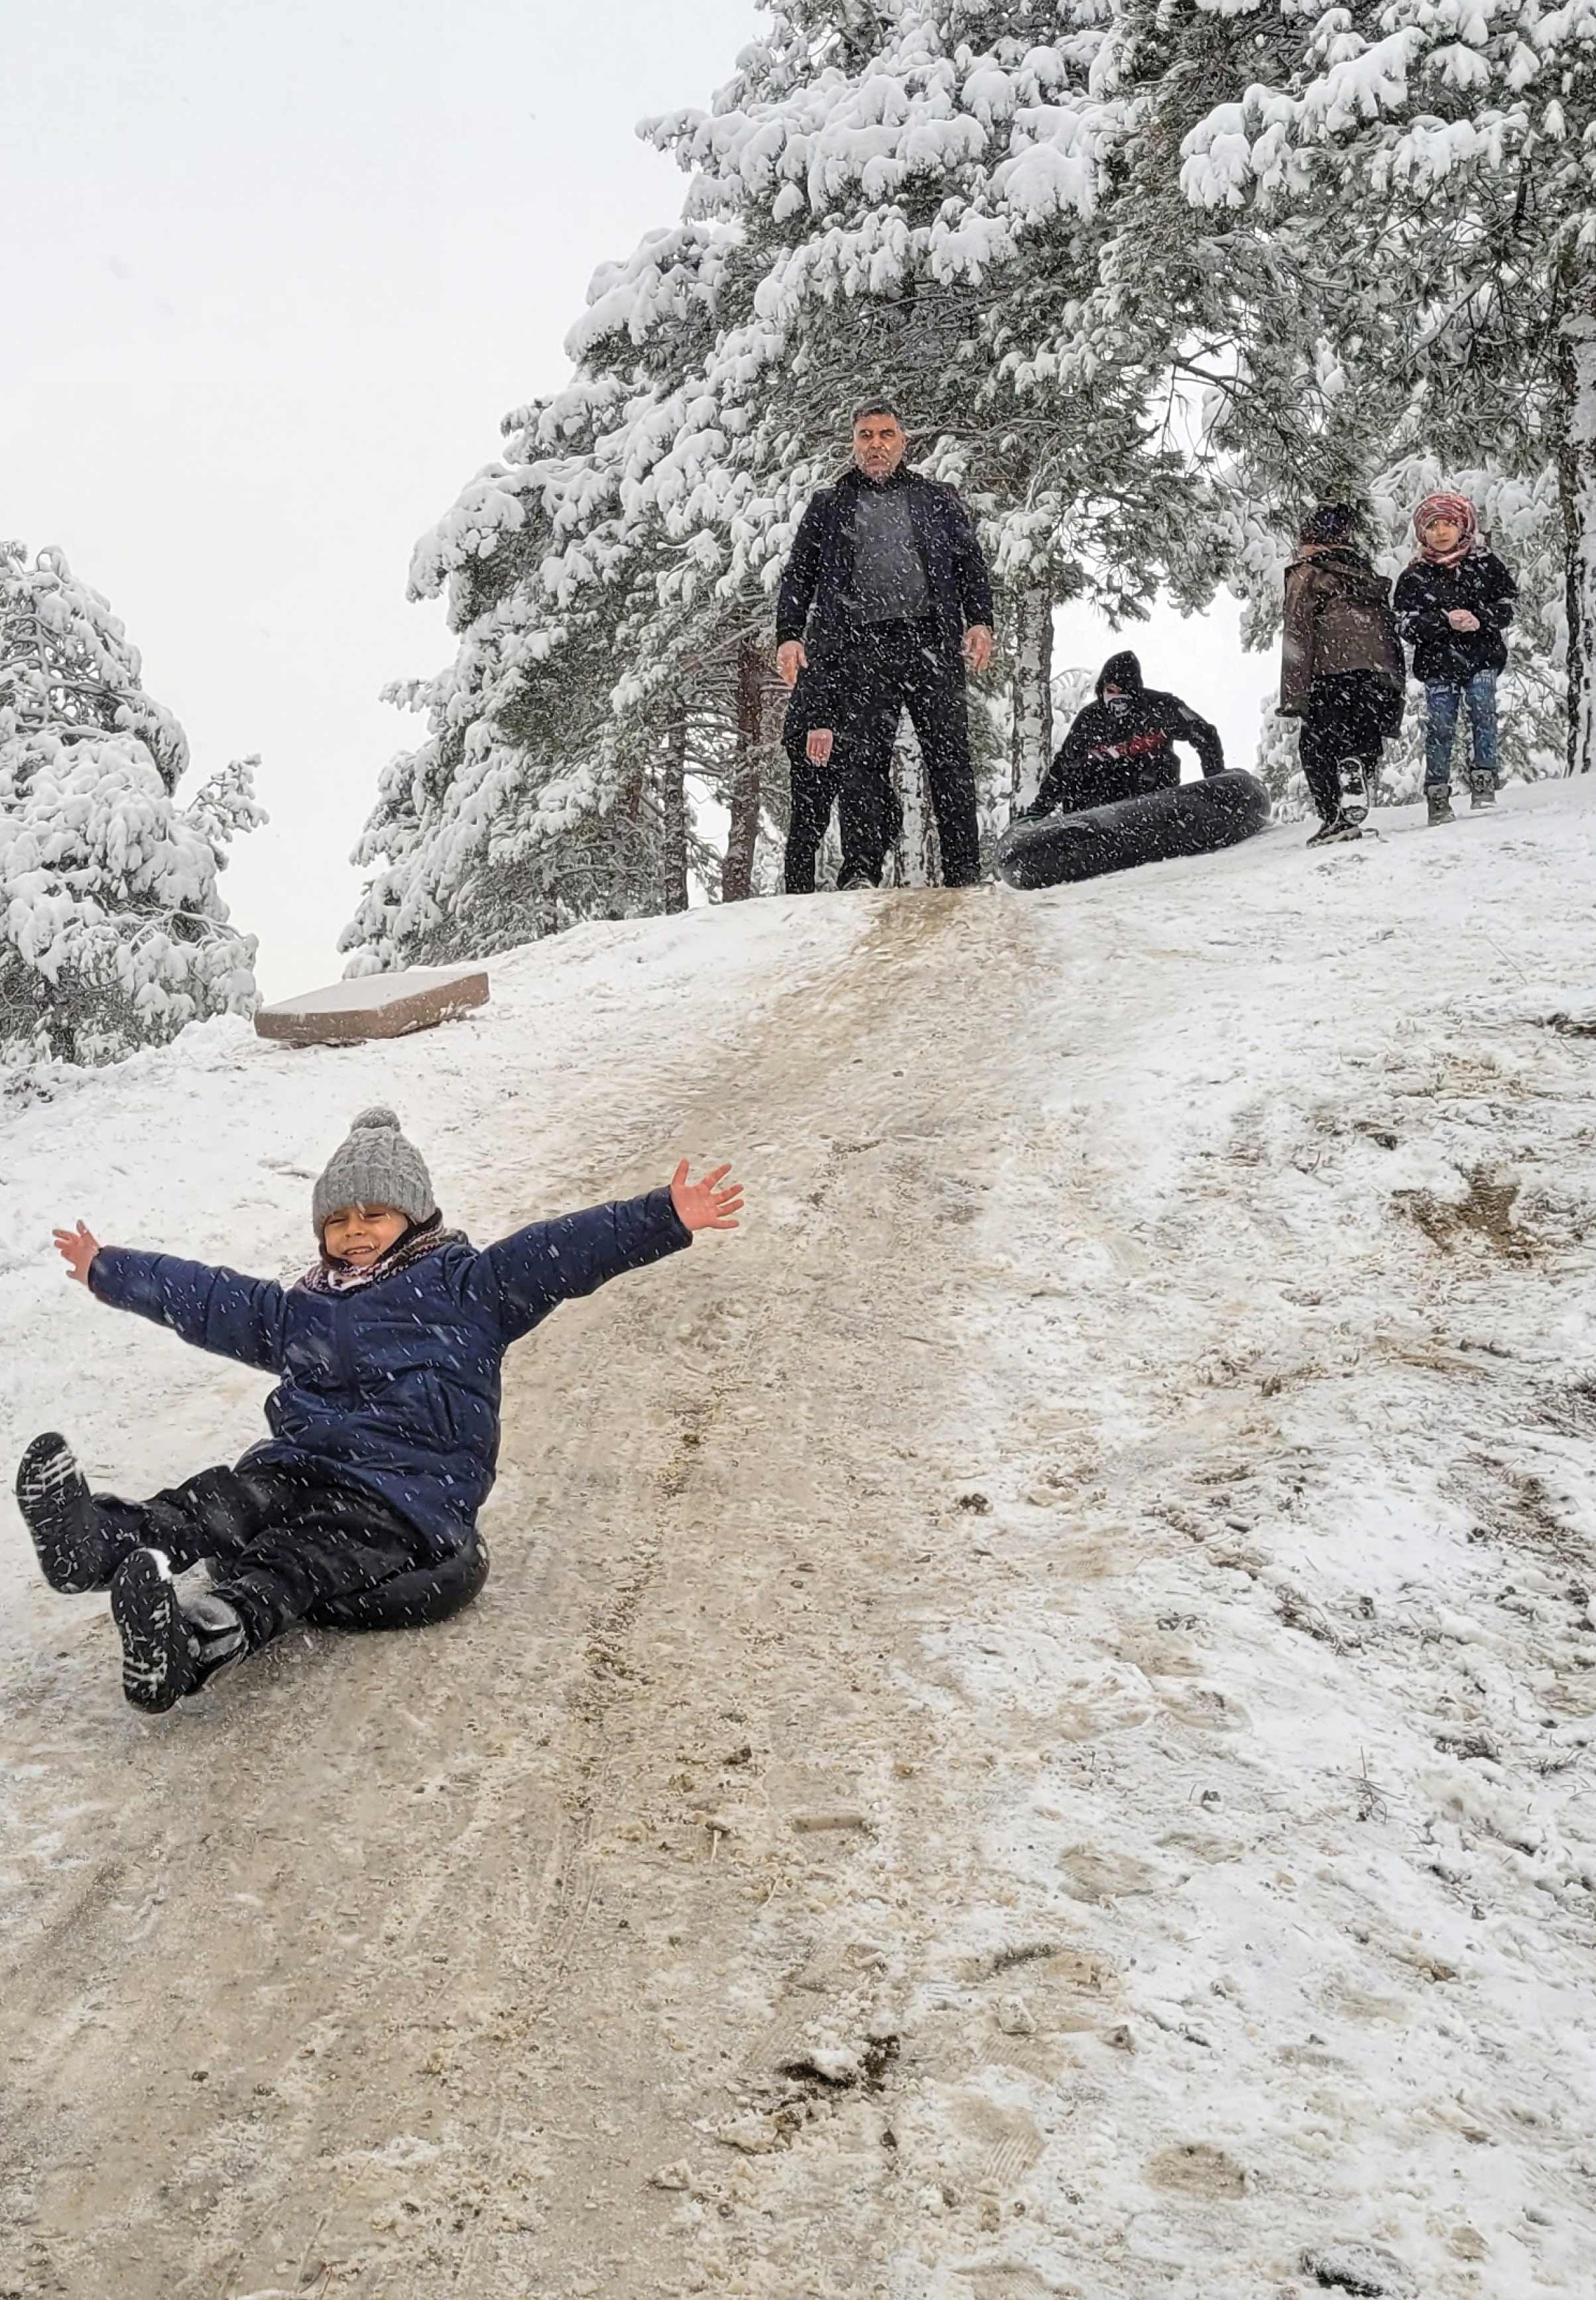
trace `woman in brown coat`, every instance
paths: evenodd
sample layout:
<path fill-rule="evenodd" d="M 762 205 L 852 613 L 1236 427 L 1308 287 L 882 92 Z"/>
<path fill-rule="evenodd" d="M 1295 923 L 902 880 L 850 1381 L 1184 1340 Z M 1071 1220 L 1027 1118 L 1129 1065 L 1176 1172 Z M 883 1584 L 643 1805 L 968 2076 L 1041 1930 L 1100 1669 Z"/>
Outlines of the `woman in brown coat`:
<path fill-rule="evenodd" d="M 1320 505 L 1305 520 L 1285 582 L 1281 713 L 1301 720 L 1299 758 L 1321 821 L 1309 845 L 1360 838 L 1384 742 L 1400 727 L 1405 688 L 1405 667 L 1388 584 L 1357 545 L 1359 514 L 1350 504 Z"/>

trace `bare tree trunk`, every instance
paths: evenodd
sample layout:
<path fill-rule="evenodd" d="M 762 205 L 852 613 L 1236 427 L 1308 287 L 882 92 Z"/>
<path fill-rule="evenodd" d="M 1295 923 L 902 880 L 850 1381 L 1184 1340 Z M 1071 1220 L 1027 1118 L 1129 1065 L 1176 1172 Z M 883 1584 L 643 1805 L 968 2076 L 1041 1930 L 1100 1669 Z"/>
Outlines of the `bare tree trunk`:
<path fill-rule="evenodd" d="M 685 774 L 687 753 L 687 718 L 685 698 L 678 696 L 673 702 L 673 717 L 666 731 L 666 746 L 662 781 L 662 868 L 664 908 L 666 913 L 683 912 L 689 906 L 686 828 Z"/>
<path fill-rule="evenodd" d="M 1565 530 L 1568 699 L 1567 771 L 1570 774 L 1596 769 L 1596 267 L 1582 263 L 1576 272 L 1570 304 L 1558 334 L 1558 370 L 1562 426 L 1558 454 L 1559 490 Z"/>
<path fill-rule="evenodd" d="M 1052 711 L 1053 604 L 1050 588 L 1040 585 L 1019 592 L 1015 600 L 1015 642 L 1011 759 L 1011 799 L 1015 807 L 1028 802 L 1035 794 L 1052 756 Z"/>
<path fill-rule="evenodd" d="M 722 880 L 722 900 L 727 902 L 747 899 L 752 894 L 753 870 L 760 813 L 760 752 L 763 730 L 764 663 L 757 640 L 743 638 L 738 649 L 736 688 L 736 746 L 730 797 L 730 821 Z"/>

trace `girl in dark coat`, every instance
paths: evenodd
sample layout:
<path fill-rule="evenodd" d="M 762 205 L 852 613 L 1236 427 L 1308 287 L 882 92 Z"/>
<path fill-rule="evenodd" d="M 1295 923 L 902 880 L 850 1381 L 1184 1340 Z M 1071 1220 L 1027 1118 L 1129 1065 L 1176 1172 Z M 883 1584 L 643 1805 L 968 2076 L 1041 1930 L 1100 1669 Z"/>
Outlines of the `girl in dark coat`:
<path fill-rule="evenodd" d="M 1321 822 L 1309 846 L 1360 838 L 1384 742 L 1400 728 L 1405 682 L 1403 659 L 1387 582 L 1355 543 L 1359 517 L 1354 506 L 1321 504 L 1303 521 L 1297 555 L 1286 571 L 1280 713 L 1301 720 L 1299 758 Z"/>
<path fill-rule="evenodd" d="M 1413 649 L 1413 671 L 1426 694 L 1425 791 L 1431 824 L 1451 821 L 1450 769 L 1458 716 L 1466 709 L 1472 740 L 1471 803 L 1475 807 L 1495 804 L 1499 762 L 1496 683 L 1508 659 L 1503 631 L 1511 620 L 1517 589 L 1507 567 L 1480 539 L 1475 506 L 1461 495 L 1438 493 L 1422 500 L 1412 521 L 1420 552 L 1397 581 L 1395 604 L 1402 637 Z"/>
<path fill-rule="evenodd" d="M 265 1406 L 272 1436 L 233 1467 L 213 1468 L 146 1503 L 92 1495 L 64 1438 L 49 1433 L 30 1444 L 17 1475 L 17 1498 L 47 1582 L 62 1593 L 108 1589 L 122 1645 L 125 1696 L 148 1712 L 166 1711 L 226 1663 L 260 1648 L 297 1620 L 360 1626 L 358 1601 L 399 1578 L 456 1572 L 496 1475 L 502 1355 L 563 1302 L 688 1246 L 695 1230 L 734 1229 L 742 1195 L 723 1166 L 694 1185 L 684 1161 L 666 1188 L 532 1226 L 480 1252 L 442 1223 L 425 1165 L 388 1109 L 364 1111 L 315 1187 L 312 1211 L 321 1256 L 291 1288 L 163 1254 L 101 1246 L 82 1224 L 54 1235 L 70 1274 L 104 1304 L 134 1311 L 199 1346 L 281 1377 Z"/>

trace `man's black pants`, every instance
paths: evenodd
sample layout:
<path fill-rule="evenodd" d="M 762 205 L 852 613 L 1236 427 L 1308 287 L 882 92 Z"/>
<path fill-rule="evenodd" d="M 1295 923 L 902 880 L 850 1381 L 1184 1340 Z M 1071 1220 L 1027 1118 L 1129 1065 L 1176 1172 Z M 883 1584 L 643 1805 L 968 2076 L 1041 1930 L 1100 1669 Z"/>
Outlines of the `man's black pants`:
<path fill-rule="evenodd" d="M 784 862 L 784 884 L 787 893 L 814 893 L 816 859 L 835 805 L 841 838 L 840 878 L 860 871 L 879 884 L 884 856 L 901 827 L 902 810 L 891 783 L 861 772 L 840 738 L 827 764 L 810 762 L 801 743 L 790 751 L 791 804 Z"/>
<path fill-rule="evenodd" d="M 1377 771 L 1390 725 L 1392 684 L 1366 671 L 1322 675 L 1312 681 L 1303 712 L 1299 738 L 1299 762 L 1321 822 L 1329 823 L 1341 812 L 1344 795 Z"/>
<path fill-rule="evenodd" d="M 943 883 L 953 888 L 974 884 L 979 875 L 979 838 L 973 772 L 970 755 L 964 667 L 957 656 L 949 658 L 939 623 L 930 619 L 859 626 L 841 655 L 823 666 L 836 742 L 829 766 L 818 769 L 803 755 L 792 761 L 793 803 L 784 876 L 788 892 L 813 891 L 815 858 L 834 802 L 839 810 L 843 876 L 856 870 L 879 885 L 888 849 L 900 825 L 901 814 L 890 779 L 893 748 L 901 715 L 907 708 L 919 743 L 940 846 Z"/>
<path fill-rule="evenodd" d="M 96 1494 L 95 1501 L 105 1529 L 126 1539 L 121 1556 L 141 1546 L 159 1549 L 178 1571 L 210 1560 L 214 1592 L 235 1606 L 244 1623 L 249 1650 L 258 1649 L 302 1617 L 314 1617 L 415 1568 L 439 1564 L 453 1552 L 387 1506 L 378 1496 L 330 1482 L 313 1469 L 273 1464 L 252 1468 L 213 1467 L 142 1504 Z"/>

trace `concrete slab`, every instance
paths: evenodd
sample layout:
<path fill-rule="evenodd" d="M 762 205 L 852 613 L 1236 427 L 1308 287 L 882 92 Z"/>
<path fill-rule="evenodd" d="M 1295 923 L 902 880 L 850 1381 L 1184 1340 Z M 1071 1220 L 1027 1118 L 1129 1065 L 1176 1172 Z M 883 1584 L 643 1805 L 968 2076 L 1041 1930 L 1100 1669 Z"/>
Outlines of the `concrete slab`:
<path fill-rule="evenodd" d="M 397 1037 L 431 1027 L 487 1003 L 490 992 L 485 969 L 464 965 L 433 969 L 415 968 L 347 980 L 262 1007 L 254 1018 L 257 1033 L 267 1039 L 299 1046 L 355 1044 L 374 1038 Z"/>

